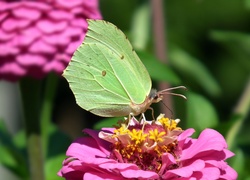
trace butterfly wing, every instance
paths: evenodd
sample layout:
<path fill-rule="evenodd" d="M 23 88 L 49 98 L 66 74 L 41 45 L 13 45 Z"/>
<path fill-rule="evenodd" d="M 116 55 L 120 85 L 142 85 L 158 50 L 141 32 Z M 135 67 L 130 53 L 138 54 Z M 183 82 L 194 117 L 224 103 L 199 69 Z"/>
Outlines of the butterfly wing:
<path fill-rule="evenodd" d="M 83 43 L 75 52 L 69 65 L 65 70 L 64 75 L 68 81 L 73 92 L 76 98 L 77 103 L 84 109 L 98 115 L 107 117 L 128 115 L 131 111 L 130 103 L 140 104 L 143 103 L 151 88 L 151 80 L 149 74 L 132 47 L 125 35 L 114 25 L 105 21 L 99 20 L 88 20 L 89 25 L 87 33 Z"/>

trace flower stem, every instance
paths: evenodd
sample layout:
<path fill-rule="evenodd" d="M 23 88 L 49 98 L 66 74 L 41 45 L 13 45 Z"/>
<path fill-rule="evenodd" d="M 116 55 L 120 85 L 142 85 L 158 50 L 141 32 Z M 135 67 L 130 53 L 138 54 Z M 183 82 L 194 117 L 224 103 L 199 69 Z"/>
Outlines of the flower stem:
<path fill-rule="evenodd" d="M 234 110 L 233 115 L 234 123 L 232 127 L 228 133 L 226 137 L 227 142 L 230 150 L 231 149 L 232 149 L 237 141 L 235 140 L 237 135 L 240 130 L 245 119 L 250 109 L 250 76 L 248 80 L 248 81 L 243 93 L 238 102 Z"/>
<path fill-rule="evenodd" d="M 41 138 L 40 129 L 40 124 L 39 119 L 40 121 L 40 115 L 39 111 L 40 109 L 39 104 L 40 106 L 41 88 L 41 81 L 30 79 L 24 79 L 19 83 L 21 83 L 20 85 L 22 96 L 24 115 L 24 119 L 25 123 L 24 123 L 26 135 L 27 144 L 28 158 L 30 174 L 30 179 L 42 180 L 46 179 L 44 177 L 44 160 L 42 150 Z"/>
<path fill-rule="evenodd" d="M 45 88 L 45 92 L 42 104 L 41 115 L 41 129 L 42 141 L 44 157 L 48 156 L 47 155 L 49 140 L 49 128 L 51 124 L 51 119 L 52 119 L 51 115 L 52 111 L 53 103 L 54 98 L 57 87 L 58 81 L 58 77 L 54 74 L 49 74 L 46 80 Z"/>
<path fill-rule="evenodd" d="M 155 47 L 155 52 L 157 57 L 161 62 L 165 63 L 169 62 L 167 60 L 167 44 L 165 36 L 165 30 L 166 32 L 164 21 L 163 5 L 163 1 L 161 0 L 151 0 L 151 4 L 153 20 L 153 28 Z M 172 102 L 170 97 L 168 97 L 163 99 L 163 106 L 164 104 L 169 108 L 167 108 L 164 106 L 161 107 L 161 112 L 164 112 L 164 114 L 168 114 L 169 113 L 168 109 L 173 109 L 172 106 Z M 159 84 L 159 89 L 166 89 L 170 87 L 170 86 L 168 83 L 164 82 L 163 84 L 163 82 Z"/>

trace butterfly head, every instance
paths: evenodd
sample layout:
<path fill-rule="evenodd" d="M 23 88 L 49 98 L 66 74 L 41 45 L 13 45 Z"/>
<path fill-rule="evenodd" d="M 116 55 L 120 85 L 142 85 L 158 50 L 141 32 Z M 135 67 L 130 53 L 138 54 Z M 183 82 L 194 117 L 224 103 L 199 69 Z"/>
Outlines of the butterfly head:
<path fill-rule="evenodd" d="M 148 98 L 151 103 L 156 103 L 162 100 L 163 96 L 164 95 L 156 91 L 158 90 L 155 89 L 151 89 L 150 94 L 149 92 Z"/>

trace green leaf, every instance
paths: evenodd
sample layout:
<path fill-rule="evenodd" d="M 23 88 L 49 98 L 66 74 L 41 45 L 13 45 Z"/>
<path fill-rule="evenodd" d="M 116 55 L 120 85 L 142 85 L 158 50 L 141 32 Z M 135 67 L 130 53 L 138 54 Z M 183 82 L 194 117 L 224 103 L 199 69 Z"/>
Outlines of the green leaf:
<path fill-rule="evenodd" d="M 48 128 L 49 137 L 48 148 L 48 152 L 47 157 L 49 158 L 64 152 L 66 151 L 68 147 L 72 140 L 64 133 L 59 130 L 57 126 L 51 124 Z"/>
<path fill-rule="evenodd" d="M 250 0 L 245 0 L 244 3 L 245 1 L 245 6 L 246 8 L 250 9 Z"/>
<path fill-rule="evenodd" d="M 202 129 L 214 127 L 218 124 L 218 117 L 216 112 L 212 104 L 204 97 L 195 93 L 191 92 L 189 92 L 187 96 L 188 101 L 187 102 L 187 126 L 190 127 L 191 127 L 199 131 L 204 130 Z"/>
<path fill-rule="evenodd" d="M 221 90 L 217 82 L 208 70 L 200 61 L 183 50 L 177 47 L 171 47 L 169 53 L 170 60 L 171 66 L 173 66 L 182 76 L 190 79 L 191 80 L 196 82 L 200 86 L 209 94 L 213 96 L 218 96 L 221 92 Z"/>
<path fill-rule="evenodd" d="M 1 119 L 0 122 L 0 163 L 11 171 L 15 174 L 22 178 L 27 177 L 28 171 L 26 159 L 26 155 L 23 151 L 24 146 L 20 147 L 13 139 L 13 138 L 9 132 L 8 133 L 7 128 L 5 124 Z M 21 140 L 21 142 L 23 142 L 23 136 Z"/>
<path fill-rule="evenodd" d="M 0 155 L 1 153 L 0 160 L 1 164 L 3 164 L 8 167 L 12 167 L 12 168 L 17 166 L 18 164 L 16 160 L 13 155 L 12 150 L 2 144 L 0 144 Z"/>
<path fill-rule="evenodd" d="M 149 38 L 150 28 L 150 21 L 151 23 L 150 14 L 150 9 L 149 2 L 145 2 L 147 3 L 144 3 L 136 9 L 132 19 L 131 36 L 131 42 L 134 48 L 140 50 L 146 49 L 145 48 L 146 46 Z"/>
<path fill-rule="evenodd" d="M 234 150 L 234 152 L 236 155 L 229 159 L 229 163 L 234 170 L 237 170 L 235 171 L 239 174 L 242 174 L 244 172 L 245 164 L 245 160 L 246 156 L 245 158 L 243 151 L 242 150 L 238 148 L 239 149 Z"/>
<path fill-rule="evenodd" d="M 215 41 L 218 42 L 228 49 L 227 50 L 226 54 L 234 59 L 237 58 L 237 62 L 241 64 L 241 67 L 249 71 L 250 71 L 250 63 L 249 58 L 250 54 L 249 50 L 250 44 L 250 35 L 246 33 L 243 33 L 235 31 L 220 31 L 216 30 L 218 31 L 213 31 L 210 33 L 210 37 Z"/>
<path fill-rule="evenodd" d="M 231 118 L 228 123 L 229 124 L 228 131 L 226 135 L 226 139 L 228 146 L 230 149 L 235 147 L 239 141 L 236 140 L 238 134 L 241 129 L 242 124 L 244 119 L 243 120 L 242 115 L 238 114 L 234 114 Z M 243 137 L 241 140 L 244 139 Z"/>
<path fill-rule="evenodd" d="M 26 142 L 25 131 L 23 130 L 21 130 L 15 134 L 13 138 L 13 142 L 15 145 L 17 147 L 21 149 L 27 148 L 26 147 Z"/>
<path fill-rule="evenodd" d="M 11 145 L 11 140 L 10 142 L 11 136 L 10 132 L 8 132 L 8 129 L 5 122 L 1 119 L 0 120 L 0 142 L 5 143 L 3 144 Z"/>
<path fill-rule="evenodd" d="M 181 81 L 179 77 L 177 75 L 170 67 L 165 64 L 162 63 L 153 55 L 144 51 L 137 51 L 138 56 L 139 56 L 149 73 L 153 80 L 160 81 L 166 81 L 172 84 L 173 85 L 177 85 L 181 83 Z"/>
<path fill-rule="evenodd" d="M 62 180 L 62 178 L 57 175 L 58 171 L 62 168 L 62 163 L 65 158 L 66 158 L 65 154 L 59 154 L 61 155 L 54 156 L 48 159 L 45 164 L 45 170 L 46 180 Z"/>

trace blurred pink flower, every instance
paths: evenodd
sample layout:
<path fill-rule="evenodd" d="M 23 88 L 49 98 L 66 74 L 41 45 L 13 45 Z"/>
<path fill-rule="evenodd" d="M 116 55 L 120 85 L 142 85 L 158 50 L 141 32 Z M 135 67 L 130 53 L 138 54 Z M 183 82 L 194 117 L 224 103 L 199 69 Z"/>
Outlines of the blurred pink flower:
<path fill-rule="evenodd" d="M 65 0 L 45 0 L 29 1 L 21 0 L 19 1 L 1 1 L 0 6 L 0 79 L 15 81 L 24 76 L 30 76 L 36 78 L 41 78 L 51 71 L 61 74 L 63 70 L 67 65 L 70 60 L 73 53 L 77 47 L 81 44 L 87 29 L 87 24 L 86 19 L 100 19 L 101 15 L 98 6 L 98 0 L 73 0 L 69 1 Z"/>
<path fill-rule="evenodd" d="M 176 179 L 180 180 L 203 179 L 217 180 L 216 179 L 234 180 L 238 177 L 236 171 L 227 164 L 225 160 L 233 156 L 233 153 L 226 149 L 227 145 L 223 136 L 216 131 L 211 129 L 204 130 L 196 140 L 190 137 L 194 132 L 193 128 L 183 131 L 177 127 L 178 120 L 170 120 L 166 118 L 162 118 L 154 122 L 147 122 L 145 126 L 134 119 L 133 118 L 128 126 L 122 124 L 117 128 L 102 129 L 102 131 L 98 131 L 87 129 L 84 130 L 89 136 L 78 139 L 69 146 L 66 155 L 69 157 L 64 160 L 63 165 L 58 175 L 68 180 L 75 180 L 90 179 L 101 180 L 105 179 L 116 180 L 130 179 L 149 180 L 169 180 Z"/>

